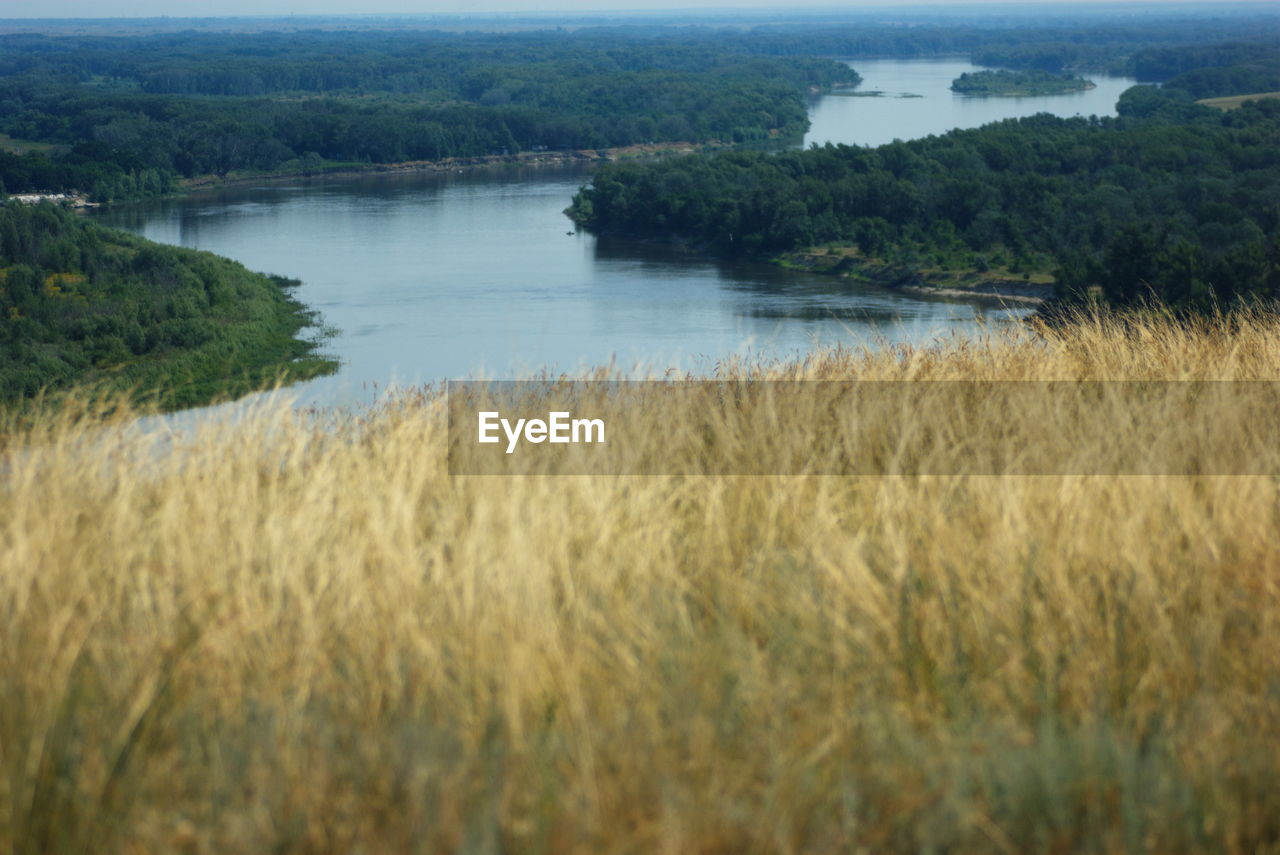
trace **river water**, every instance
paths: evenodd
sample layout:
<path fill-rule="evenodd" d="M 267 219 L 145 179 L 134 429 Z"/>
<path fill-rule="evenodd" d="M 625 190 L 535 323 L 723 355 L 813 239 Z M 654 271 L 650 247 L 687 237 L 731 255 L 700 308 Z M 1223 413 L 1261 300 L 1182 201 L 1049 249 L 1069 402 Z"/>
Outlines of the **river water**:
<path fill-rule="evenodd" d="M 1094 89 L 1061 95 L 1012 98 L 963 97 L 950 92 L 950 83 L 962 73 L 982 70 L 965 59 L 863 60 L 850 63 L 864 79 L 856 92 L 882 92 L 878 97 L 823 96 L 810 109 L 811 128 L 805 138 L 805 145 L 830 142 L 877 146 L 899 139 L 909 140 L 961 128 L 975 128 L 1001 119 L 1028 117 L 1042 112 L 1064 117 L 1097 115 L 1115 116 L 1115 104 L 1122 92 L 1137 82 L 1130 78 L 1087 75 L 1096 85 Z"/>
<path fill-rule="evenodd" d="M 213 251 L 257 269 L 301 279 L 296 295 L 336 330 L 324 347 L 342 362 L 338 374 L 299 385 L 292 390 L 304 404 L 360 404 L 387 387 L 454 378 L 507 378 L 611 363 L 633 377 L 673 369 L 706 372 L 731 356 L 786 357 L 824 345 L 860 346 L 885 341 L 925 341 L 1007 321 L 1026 312 L 987 302 L 921 298 L 815 275 L 783 271 L 769 265 L 691 257 L 666 246 L 578 234 L 562 213 L 574 192 L 589 179 L 589 166 L 507 167 L 447 174 L 347 178 L 232 188 L 104 209 L 95 215 L 104 222 L 162 242 Z M 866 80 L 861 88 L 886 92 L 880 98 L 827 96 L 815 100 L 807 141 L 876 145 L 1038 112 L 1113 115 L 1116 96 L 1133 81 L 1094 78 L 1100 85 L 1089 92 L 1049 98 L 976 100 L 957 97 L 946 89 L 956 75 L 975 68 L 965 61 L 879 60 L 853 63 Z"/>

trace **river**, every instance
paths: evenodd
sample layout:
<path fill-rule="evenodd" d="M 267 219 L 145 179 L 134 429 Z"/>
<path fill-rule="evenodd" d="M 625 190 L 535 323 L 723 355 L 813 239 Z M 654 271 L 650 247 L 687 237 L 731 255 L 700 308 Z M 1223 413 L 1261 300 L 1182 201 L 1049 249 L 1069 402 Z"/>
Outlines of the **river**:
<path fill-rule="evenodd" d="M 448 174 L 377 176 L 244 186 L 101 209 L 98 219 L 158 241 L 217 252 L 260 270 L 302 279 L 296 295 L 336 330 L 324 346 L 342 362 L 338 374 L 299 385 L 292 390 L 304 404 L 352 404 L 370 400 L 383 388 L 451 378 L 505 378 L 612 363 L 632 377 L 672 369 L 707 372 L 731 356 L 786 357 L 823 345 L 857 346 L 970 334 L 980 323 L 999 324 L 1026 313 L 987 301 L 928 299 L 752 263 L 691 257 L 661 245 L 577 233 L 561 212 L 589 175 L 589 166 L 557 167 L 505 167 Z M 814 101 L 807 143 L 830 141 L 871 146 L 1043 111 L 1066 115 L 1113 115 L 1116 96 L 1134 81 L 1094 77 L 1099 87 L 1083 93 L 1043 98 L 966 99 L 949 92 L 950 80 L 975 66 L 955 60 L 858 60 L 864 90 L 883 90 L 884 97 L 824 96 Z"/>

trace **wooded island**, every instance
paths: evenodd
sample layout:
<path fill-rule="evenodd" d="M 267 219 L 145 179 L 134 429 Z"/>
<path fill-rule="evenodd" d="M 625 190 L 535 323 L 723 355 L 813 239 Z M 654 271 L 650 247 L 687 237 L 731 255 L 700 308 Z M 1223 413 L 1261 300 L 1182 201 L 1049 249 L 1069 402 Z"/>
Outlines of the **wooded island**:
<path fill-rule="evenodd" d="M 1001 69 L 964 73 L 952 82 L 950 89 L 959 94 L 974 96 L 1018 97 L 1056 95 L 1088 90 L 1095 87 L 1094 82 L 1068 74 L 1057 74 L 1035 69 L 1023 71 L 1014 71 Z"/>

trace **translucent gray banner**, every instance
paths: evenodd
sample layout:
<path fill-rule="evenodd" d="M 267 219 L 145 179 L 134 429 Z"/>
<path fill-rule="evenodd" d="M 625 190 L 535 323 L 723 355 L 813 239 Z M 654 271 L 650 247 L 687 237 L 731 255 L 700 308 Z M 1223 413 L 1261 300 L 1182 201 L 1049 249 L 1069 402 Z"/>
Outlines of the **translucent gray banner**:
<path fill-rule="evenodd" d="M 549 381 L 451 382 L 447 385 L 449 472 L 465 475 L 1280 475 L 1280 382 L 1048 381 Z"/>

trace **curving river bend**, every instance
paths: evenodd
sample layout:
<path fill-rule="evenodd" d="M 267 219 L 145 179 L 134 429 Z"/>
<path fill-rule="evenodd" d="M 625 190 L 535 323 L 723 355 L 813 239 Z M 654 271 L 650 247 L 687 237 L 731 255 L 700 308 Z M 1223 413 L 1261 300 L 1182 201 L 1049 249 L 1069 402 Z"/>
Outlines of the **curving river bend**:
<path fill-rule="evenodd" d="M 414 384 L 447 378 L 520 376 L 544 369 L 566 371 L 612 362 L 632 375 L 675 367 L 703 372 L 730 355 L 787 356 L 821 345 L 921 340 L 974 330 L 980 319 L 994 324 L 1023 313 L 988 302 L 923 298 L 757 264 L 693 258 L 660 245 L 577 234 L 562 213 L 573 193 L 589 179 L 589 166 L 485 169 L 451 174 L 365 177 L 231 188 L 173 199 L 109 207 L 96 214 L 103 222 L 160 241 L 217 252 L 260 270 L 302 279 L 296 295 L 338 331 L 324 347 L 342 361 L 340 372 L 293 388 L 302 403 L 327 405 L 366 402 L 389 384 Z M 1115 100 L 1134 80 L 1093 76 L 1098 88 L 1070 95 L 1020 99 L 966 99 L 949 92 L 950 80 L 975 66 L 955 59 L 857 61 L 863 90 L 882 90 L 882 97 L 825 96 L 814 101 L 807 141 L 876 145 L 1033 113 L 1114 115 Z"/>

